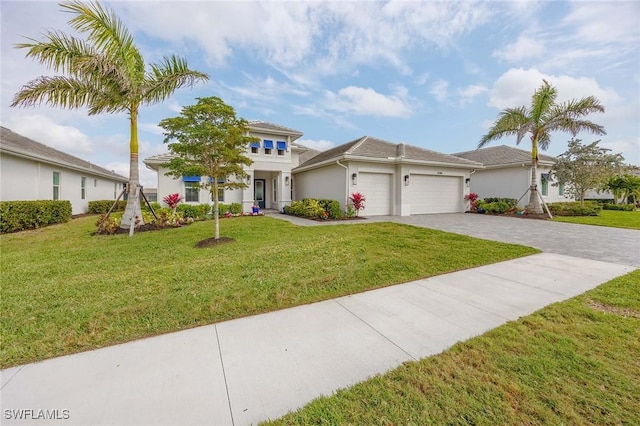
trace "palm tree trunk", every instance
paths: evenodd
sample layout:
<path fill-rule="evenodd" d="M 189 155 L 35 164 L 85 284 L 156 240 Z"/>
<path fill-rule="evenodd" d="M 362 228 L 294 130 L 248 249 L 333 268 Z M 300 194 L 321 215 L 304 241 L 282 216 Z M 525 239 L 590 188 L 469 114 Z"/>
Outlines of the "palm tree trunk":
<path fill-rule="evenodd" d="M 135 190 L 139 184 L 138 143 L 137 120 L 137 107 L 133 107 L 130 114 L 130 164 L 129 179 L 127 191 L 128 195 L 126 207 L 120 224 L 120 228 L 129 229 L 133 220 L 135 225 L 137 227 L 144 223 L 139 201 L 139 191 Z"/>
<path fill-rule="evenodd" d="M 538 152 L 537 140 L 536 140 L 535 136 L 532 141 L 532 163 L 531 172 L 530 195 L 529 204 L 525 208 L 527 212 L 535 214 L 544 214 L 537 187 L 537 174 Z"/>

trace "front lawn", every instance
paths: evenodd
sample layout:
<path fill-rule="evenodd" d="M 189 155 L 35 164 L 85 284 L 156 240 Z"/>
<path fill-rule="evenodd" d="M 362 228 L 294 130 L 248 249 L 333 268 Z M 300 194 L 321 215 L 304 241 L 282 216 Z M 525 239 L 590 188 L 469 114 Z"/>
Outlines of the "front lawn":
<path fill-rule="evenodd" d="M 197 222 L 187 227 L 140 233 L 131 238 L 126 235 L 92 236 L 97 217 L 84 217 L 61 225 L 0 236 L 2 287 L 0 331 L 2 338 L 0 367 L 7 367 L 173 331 L 312 302 L 535 253 L 536 249 L 392 223 L 370 223 L 315 227 L 300 227 L 270 217 L 246 217 L 221 220 L 221 234 L 237 241 L 203 249 L 193 247 L 198 242 L 213 235 L 213 222 Z"/>
<path fill-rule="evenodd" d="M 609 425 L 638 424 L 640 406 L 640 269 L 570 300 L 549 306 L 529 316 L 508 323 L 483 335 L 459 344 L 440 354 L 417 362 L 408 362 L 388 373 L 338 392 L 334 396 L 317 399 L 302 409 L 269 424 L 275 425 L 342 424 L 407 425 L 473 424 L 480 425 Z"/>
<path fill-rule="evenodd" d="M 624 211 L 602 210 L 599 216 L 554 216 L 553 220 L 561 222 L 575 223 L 592 225 L 614 227 L 640 230 L 640 211 Z"/>

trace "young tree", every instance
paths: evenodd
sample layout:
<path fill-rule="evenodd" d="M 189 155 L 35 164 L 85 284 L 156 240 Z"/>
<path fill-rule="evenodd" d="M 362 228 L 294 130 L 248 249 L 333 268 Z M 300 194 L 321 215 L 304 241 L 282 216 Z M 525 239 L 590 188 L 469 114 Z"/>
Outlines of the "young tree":
<path fill-rule="evenodd" d="M 550 85 L 547 81 L 543 79 L 543 85 L 534 92 L 530 107 L 522 106 L 503 110 L 487 134 L 482 137 L 478 145 L 478 149 L 492 141 L 507 136 L 515 135 L 518 146 L 526 134 L 530 134 L 532 162 L 529 204 L 527 206 L 527 210 L 539 214 L 543 213 L 537 188 L 537 175 L 538 149 L 546 150 L 549 146 L 551 132 L 556 131 L 569 132 L 574 136 L 581 131 L 585 131 L 600 135 L 606 134 L 603 127 L 582 118 L 594 112 L 604 112 L 604 108 L 596 97 L 591 96 L 577 100 L 573 100 L 560 104 L 556 103 L 557 89 Z"/>
<path fill-rule="evenodd" d="M 199 176 L 204 177 L 195 187 L 209 189 L 214 205 L 215 240 L 219 240 L 219 211 L 218 190 L 223 189 L 235 189 L 248 187 L 244 181 L 247 176 L 242 165 L 250 166 L 253 162 L 246 154 L 249 143 L 260 140 L 249 135 L 249 126 L 247 121 L 241 118 L 237 118 L 235 110 L 217 97 L 197 98 L 197 104 L 182 108 L 180 116 L 162 120 L 159 125 L 165 130 L 165 142 L 176 157 L 166 164 L 170 171 L 166 174 L 179 178 L 183 176 Z"/>
<path fill-rule="evenodd" d="M 88 108 L 88 114 L 127 112 L 130 123 L 130 166 L 127 205 L 120 226 L 127 229 L 138 217 L 139 224 L 143 224 L 139 199 L 138 124 L 138 113 L 141 106 L 160 102 L 168 98 L 179 88 L 193 85 L 197 82 L 207 80 L 208 75 L 189 69 L 185 59 L 174 56 L 164 57 L 162 61 L 145 66 L 144 60 L 130 33 L 112 10 L 105 9 L 100 3 L 74 0 L 60 4 L 62 9 L 75 15 L 69 22 L 70 27 L 87 36 L 84 40 L 53 30 L 46 32 L 43 41 L 28 39 L 33 42 L 19 44 L 15 47 L 28 49 L 27 55 L 48 66 L 61 75 L 40 77 L 27 83 L 15 96 L 11 106 L 32 106 L 44 103 L 70 109 Z"/>
<path fill-rule="evenodd" d="M 610 191 L 613 195 L 615 204 L 618 204 L 620 199 L 627 203 L 636 203 L 640 197 L 640 176 L 628 174 L 615 176 L 609 179 L 602 188 L 603 190 Z"/>
<path fill-rule="evenodd" d="M 581 144 L 581 139 L 572 139 L 568 144 L 568 150 L 557 157 L 556 162 L 550 171 L 560 183 L 565 184 L 565 193 L 571 195 L 580 200 L 582 206 L 584 206 L 584 194 L 590 190 L 597 190 L 603 187 L 605 183 L 622 170 L 624 158 L 621 154 L 610 154 L 610 149 L 603 148 L 598 146 L 599 140 L 586 145 Z"/>

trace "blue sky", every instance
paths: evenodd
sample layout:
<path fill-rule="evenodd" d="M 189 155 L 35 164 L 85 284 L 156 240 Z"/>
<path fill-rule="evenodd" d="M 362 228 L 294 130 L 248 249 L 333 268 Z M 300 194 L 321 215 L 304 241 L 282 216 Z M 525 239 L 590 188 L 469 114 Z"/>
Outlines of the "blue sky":
<path fill-rule="evenodd" d="M 133 34 L 148 63 L 174 53 L 185 56 L 191 68 L 209 74 L 210 82 L 180 90 L 164 103 L 143 108 L 140 115 L 140 154 L 143 158 L 166 151 L 161 130 L 156 125 L 161 119 L 178 115 L 181 107 L 195 103 L 197 97 L 219 96 L 248 120 L 264 120 L 303 131 L 301 143 L 321 150 L 367 135 L 395 142 L 403 142 L 446 153 L 472 150 L 503 108 L 529 104 L 533 91 L 546 79 L 558 88 L 560 101 L 592 95 L 600 98 L 607 111 L 589 118 L 606 127 L 607 136 L 579 135 L 586 143 L 601 138 L 601 145 L 623 154 L 628 162 L 640 165 L 640 1 L 582 2 L 470 2 L 410 2 L 400 1 L 309 2 L 119 1 L 103 3 L 114 10 Z M 41 142 L 128 175 L 128 120 L 126 114 L 89 116 L 82 110 L 69 111 L 45 106 L 18 109 L 8 107 L 14 94 L 29 80 L 52 72 L 24 56 L 26 52 L 12 47 L 26 36 L 38 39 L 47 28 L 71 32 L 66 22 L 71 17 L 52 1 L 1 1 L 1 125 Z M 556 134 L 547 153 L 555 156 L 563 152 L 571 135 Z M 141 181 L 147 187 L 155 186 L 155 174 L 141 166 Z M 515 145 L 515 138 L 505 138 L 493 144 Z M 520 145 L 528 150 L 527 139 Z"/>

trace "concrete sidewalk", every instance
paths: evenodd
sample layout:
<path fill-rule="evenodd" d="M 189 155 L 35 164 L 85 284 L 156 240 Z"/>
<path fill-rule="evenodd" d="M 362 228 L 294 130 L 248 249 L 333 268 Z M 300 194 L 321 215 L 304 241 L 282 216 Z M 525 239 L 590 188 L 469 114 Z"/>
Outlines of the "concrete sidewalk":
<path fill-rule="evenodd" d="M 247 425 L 278 417 L 318 397 L 392 369 L 401 363 L 438 353 L 456 343 L 533 312 L 551 303 L 567 299 L 634 269 L 628 266 L 554 254 L 540 254 L 527 257 L 275 312 L 234 320 L 9 369 L 2 371 L 2 425 L 33 423 L 13 419 L 17 416 L 53 415 L 67 419 L 49 422 L 40 420 L 36 424 L 57 423 L 67 425 L 113 424 L 182 425 Z"/>

